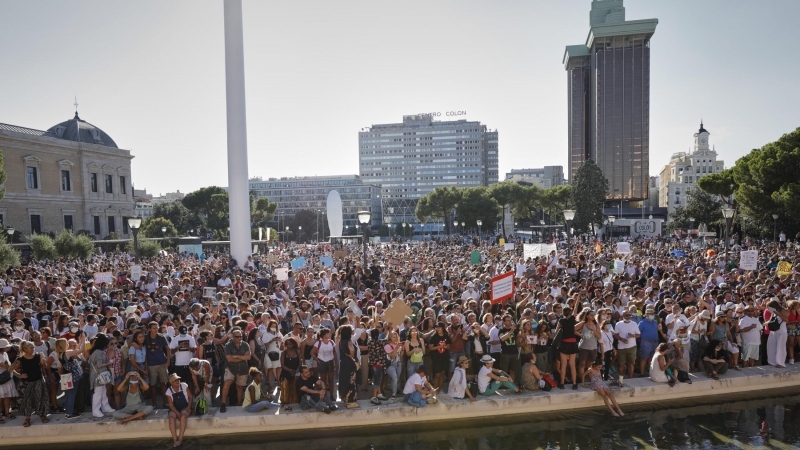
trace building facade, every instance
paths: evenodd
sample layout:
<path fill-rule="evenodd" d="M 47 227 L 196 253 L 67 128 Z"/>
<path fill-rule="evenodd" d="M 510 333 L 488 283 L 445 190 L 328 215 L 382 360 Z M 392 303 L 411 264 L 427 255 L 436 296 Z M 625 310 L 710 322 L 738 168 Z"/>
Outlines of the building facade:
<path fill-rule="evenodd" d="M 434 120 L 438 113 L 404 115 L 402 123 L 373 125 L 359 132 L 359 166 L 360 174 L 365 183 L 380 185 L 383 208 L 383 223 L 392 226 L 402 223 L 411 224 L 416 232 L 423 230 L 427 233 L 442 228 L 442 223 L 419 224 L 414 214 L 418 200 L 439 186 L 456 186 L 460 188 L 491 185 L 498 182 L 498 130 L 490 130 L 478 121 L 459 120 L 447 121 Z"/>
<path fill-rule="evenodd" d="M 710 133 L 706 130 L 701 122 L 699 131 L 694 134 L 694 149 L 690 152 L 680 152 L 673 154 L 669 163 L 662 170 L 659 177 L 660 182 L 659 191 L 659 202 L 661 207 L 666 207 L 669 215 L 678 207 L 687 205 L 688 197 L 695 188 L 698 180 L 705 175 L 722 172 L 724 168 L 724 160 L 718 160 L 716 151 L 709 143 Z"/>
<path fill-rule="evenodd" d="M 133 157 L 129 150 L 120 149 L 110 136 L 95 126 L 81 119 L 76 111 L 74 119 L 60 123 L 44 131 L 0 123 L 0 149 L 3 153 L 6 176 L 6 197 L 0 203 L 0 220 L 5 228 L 12 227 L 24 234 L 58 232 L 63 229 L 77 231 L 86 230 L 98 240 L 114 232 L 126 238 L 129 234 L 127 218 L 135 215 L 131 179 L 131 161 Z"/>
<path fill-rule="evenodd" d="M 566 46 L 563 61 L 568 77 L 568 177 L 573 181 L 578 170 L 588 158 L 594 160 L 609 181 L 608 199 L 641 202 L 649 197 L 649 120 L 650 76 L 650 41 L 659 20 L 653 19 L 626 21 L 623 0 L 593 0 L 590 15 L 590 31 L 584 44 Z"/>
<path fill-rule="evenodd" d="M 293 217 L 298 211 L 307 210 L 318 213 L 322 216 L 326 213 L 327 197 L 330 191 L 335 190 L 339 193 L 342 201 L 343 217 L 343 225 L 351 229 L 359 228 L 357 213 L 363 210 L 370 211 L 372 219 L 372 228 L 379 227 L 381 223 L 380 202 L 381 189 L 379 185 L 365 183 L 359 175 L 342 175 L 340 176 L 318 176 L 270 178 L 266 180 L 257 177 L 249 180 L 249 191 L 257 197 L 266 197 L 278 205 L 275 214 L 276 220 L 282 223 L 283 219 Z"/>
<path fill-rule="evenodd" d="M 565 183 L 564 176 L 563 166 L 544 166 L 543 168 L 521 169 L 513 169 L 505 175 L 505 180 L 510 181 L 515 180 L 527 182 L 534 184 L 540 187 L 547 188 L 564 184 Z"/>

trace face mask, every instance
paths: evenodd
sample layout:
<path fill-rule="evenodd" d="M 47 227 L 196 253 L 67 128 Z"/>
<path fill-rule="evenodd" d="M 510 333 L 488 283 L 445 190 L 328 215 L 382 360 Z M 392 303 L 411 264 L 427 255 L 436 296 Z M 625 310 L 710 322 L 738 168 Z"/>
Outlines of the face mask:
<path fill-rule="evenodd" d="M 550 320 L 550 323 L 554 325 L 557 324 L 558 321 L 556 320 Z"/>
<path fill-rule="evenodd" d="M 606 319 L 606 315 L 602 314 L 604 315 L 600 315 L 599 317 L 600 321 L 602 321 Z"/>
<path fill-rule="evenodd" d="M 70 331 L 73 333 L 78 331 L 79 328 L 77 327 L 70 327 Z"/>
<path fill-rule="evenodd" d="M 629 318 L 625 318 L 624 321 L 626 323 L 630 323 L 631 319 Z"/>
<path fill-rule="evenodd" d="M 648 319 L 652 321 L 653 319 L 654 321 L 654 315 L 648 315 Z"/>
<path fill-rule="evenodd" d="M 24 328 L 24 326 L 17 326 L 14 328 L 18 331 L 22 331 Z"/>
<path fill-rule="evenodd" d="M 139 381 L 137 380 L 132 380 L 131 379 L 130 384 L 139 384 Z"/>
<path fill-rule="evenodd" d="M 607 330 L 611 331 L 613 330 L 613 326 L 610 324 L 609 324 L 606 326 Z"/>

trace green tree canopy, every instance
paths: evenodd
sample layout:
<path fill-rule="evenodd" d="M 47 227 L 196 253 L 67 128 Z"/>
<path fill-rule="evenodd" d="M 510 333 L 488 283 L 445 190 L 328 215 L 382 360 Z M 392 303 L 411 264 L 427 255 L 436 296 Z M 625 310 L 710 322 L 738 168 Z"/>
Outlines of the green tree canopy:
<path fill-rule="evenodd" d="M 572 203 L 575 207 L 576 213 L 573 223 L 573 228 L 579 233 L 587 232 L 590 233 L 593 231 L 592 224 L 597 223 L 602 223 L 603 215 L 603 205 L 609 190 L 609 183 L 599 167 L 593 160 L 588 159 L 584 165 L 578 170 L 573 183 L 572 194 Z"/>
<path fill-rule="evenodd" d="M 513 208 L 513 204 L 521 201 L 524 196 L 525 191 L 523 189 L 518 183 L 511 181 L 504 181 L 493 185 L 488 189 L 488 193 L 496 202 L 502 210 L 506 206 L 510 204 Z M 505 236 L 505 215 L 501 211 L 500 215 L 501 227 L 503 235 Z"/>
<path fill-rule="evenodd" d="M 251 196 L 251 220 L 255 227 L 264 227 L 266 224 L 274 219 L 275 212 L 278 206 L 277 202 L 272 202 L 266 197 L 255 197 Z"/>
<path fill-rule="evenodd" d="M 427 194 L 418 201 L 415 213 L 415 215 L 420 222 L 425 221 L 432 217 L 443 219 L 450 234 L 450 225 L 448 218 L 451 212 L 461 199 L 461 192 L 456 186 L 440 186 Z"/>
<path fill-rule="evenodd" d="M 204 221 L 197 214 L 192 212 L 184 206 L 182 202 L 177 201 L 169 203 L 159 203 L 155 204 L 152 211 L 151 218 L 163 218 L 169 220 L 176 229 L 179 235 L 186 235 L 190 229 L 193 230 L 199 226 L 204 225 Z"/>
<path fill-rule="evenodd" d="M 477 220 L 482 220 L 481 231 L 491 230 L 496 226 L 499 206 L 495 199 L 489 194 L 490 188 L 482 186 L 477 187 L 470 187 L 462 189 L 461 198 L 457 211 L 456 219 L 459 223 L 464 222 L 467 229 L 478 231 Z"/>
<path fill-rule="evenodd" d="M 37 260 L 51 260 L 55 259 L 57 255 L 53 240 L 49 235 L 43 234 L 33 234 L 29 239 L 31 251 Z"/>
<path fill-rule="evenodd" d="M 300 210 L 287 222 L 293 234 L 290 235 L 290 239 L 294 239 L 298 242 L 307 242 L 315 239 L 317 231 L 317 219 L 318 215 L 314 211 L 308 210 Z M 323 232 L 323 227 L 326 226 L 325 222 L 320 215 L 319 218 L 319 230 L 320 236 Z M 354 234 L 361 234 L 360 230 Z M 298 228 L 302 226 L 302 230 Z"/>
<path fill-rule="evenodd" d="M 6 191 L 5 184 L 7 179 L 7 175 L 4 169 L 4 163 L 3 154 L 0 150 L 0 185 L 3 186 L 0 190 L 0 201 L 5 197 Z M 0 225 L 5 226 L 5 224 L 0 224 Z"/>
<path fill-rule="evenodd" d="M 674 211 L 669 215 L 670 221 L 668 227 L 669 230 L 680 229 L 688 229 L 693 225 L 689 218 L 695 218 L 693 227 L 697 228 L 702 223 L 710 227 L 724 223 L 722 212 L 724 201 L 717 196 L 712 195 L 700 189 L 695 189 L 688 195 L 688 199 L 684 205 L 676 207 Z"/>
<path fill-rule="evenodd" d="M 213 196 L 219 194 L 225 194 L 227 197 L 227 191 L 220 187 L 216 186 L 208 186 L 187 194 L 181 201 L 184 206 L 190 211 L 196 214 L 211 216 L 219 206 L 219 205 L 213 201 Z"/>
<path fill-rule="evenodd" d="M 178 235 L 176 228 L 168 219 L 161 217 L 152 217 L 145 220 L 142 225 L 140 230 L 143 236 L 152 238 L 159 237 L 173 237 Z M 162 228 L 166 228 L 166 232 L 162 232 Z"/>

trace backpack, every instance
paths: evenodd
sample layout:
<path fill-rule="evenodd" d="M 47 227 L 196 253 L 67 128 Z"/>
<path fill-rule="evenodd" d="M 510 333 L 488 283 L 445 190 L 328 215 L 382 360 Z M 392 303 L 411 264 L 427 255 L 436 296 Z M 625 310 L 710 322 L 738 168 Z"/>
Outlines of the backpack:
<path fill-rule="evenodd" d="M 207 413 L 208 411 L 208 406 L 206 401 L 203 397 L 197 400 L 197 401 L 194 408 L 194 415 L 201 416 Z"/>

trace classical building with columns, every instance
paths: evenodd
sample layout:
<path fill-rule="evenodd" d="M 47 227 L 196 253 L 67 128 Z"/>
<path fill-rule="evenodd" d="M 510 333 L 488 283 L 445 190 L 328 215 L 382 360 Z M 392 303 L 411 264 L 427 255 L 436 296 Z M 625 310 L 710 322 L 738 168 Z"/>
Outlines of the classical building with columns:
<path fill-rule="evenodd" d="M 74 118 L 60 123 L 44 131 L 4 123 L 0 123 L 0 147 L 4 160 L 6 197 L 0 202 L 0 219 L 4 228 L 12 227 L 24 234 L 56 232 L 66 228 L 76 232 L 84 230 L 99 240 L 113 231 L 126 238 L 129 233 L 127 218 L 134 215 L 133 189 L 131 183 L 131 161 L 133 157 L 129 150 L 120 149 L 111 137 L 99 128 L 81 119 L 76 111 Z"/>

